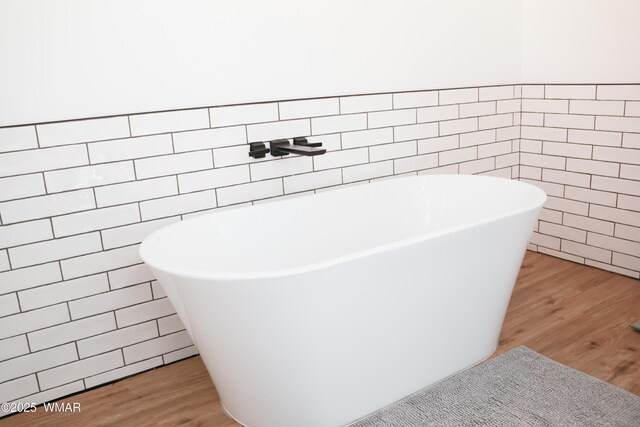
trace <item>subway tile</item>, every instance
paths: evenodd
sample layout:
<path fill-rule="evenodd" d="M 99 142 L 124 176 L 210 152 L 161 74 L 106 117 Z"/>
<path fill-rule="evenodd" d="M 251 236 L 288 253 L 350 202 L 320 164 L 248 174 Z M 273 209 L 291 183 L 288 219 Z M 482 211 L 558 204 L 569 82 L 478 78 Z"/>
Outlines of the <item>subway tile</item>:
<path fill-rule="evenodd" d="M 45 402 L 49 402 L 57 399 L 61 396 L 68 396 L 79 392 L 85 390 L 85 389 L 82 379 L 68 384 L 24 397 L 18 400 L 24 403 L 30 403 L 41 404 Z"/>
<path fill-rule="evenodd" d="M 538 99 L 522 99 L 522 112 L 554 113 L 568 113 L 569 100 L 560 100 Z"/>
<path fill-rule="evenodd" d="M 4 201 L 41 195 L 46 193 L 42 174 L 33 174 L 4 178 L 0 178 L 0 202 Z"/>
<path fill-rule="evenodd" d="M 459 113 L 461 118 L 483 116 L 492 115 L 496 114 L 496 102 L 483 102 L 464 104 L 459 105 Z"/>
<path fill-rule="evenodd" d="M 138 114 L 129 116 L 131 131 L 132 136 L 137 136 L 153 134 L 209 128 L 209 115 L 207 109 L 196 109 L 194 110 L 187 110 L 163 112 L 156 113 Z"/>
<path fill-rule="evenodd" d="M 0 295 L 0 317 L 6 316 L 20 312 L 20 307 L 17 298 L 16 293 L 12 293 L 10 294 Z"/>
<path fill-rule="evenodd" d="M 587 159 L 591 158 L 592 148 L 590 145 L 586 145 L 566 143 L 562 143 L 543 141 L 542 153 L 546 155 L 552 155 Z"/>
<path fill-rule="evenodd" d="M 105 251 L 99 253 L 86 255 L 61 261 L 60 263 L 65 280 L 69 279 L 93 274 L 136 264 L 142 262 L 139 256 L 138 249 L 138 245 L 135 245 L 126 247 Z"/>
<path fill-rule="evenodd" d="M 0 361 L 2 361 L 16 357 L 30 352 L 28 343 L 27 342 L 26 335 L 19 335 L 14 337 L 0 340 Z"/>
<path fill-rule="evenodd" d="M 135 167 L 137 179 L 143 179 L 189 172 L 213 168 L 213 163 L 212 152 L 207 150 L 162 156 L 135 160 Z"/>
<path fill-rule="evenodd" d="M 530 243 L 552 249 L 556 250 L 560 250 L 560 245 L 561 241 L 559 238 L 538 233 L 539 232 L 533 232 L 530 241 Z"/>
<path fill-rule="evenodd" d="M 417 174 L 420 175 L 444 174 L 458 174 L 458 164 L 450 164 L 450 165 L 418 171 Z"/>
<path fill-rule="evenodd" d="M 173 133 L 173 142 L 176 153 L 199 150 L 218 148 L 242 144 L 246 144 L 247 140 L 245 126 L 235 126 L 229 127 Z"/>
<path fill-rule="evenodd" d="M 155 280 L 153 273 L 147 264 L 139 264 L 119 269 L 108 272 L 109 280 L 112 289 L 117 289 L 132 285 Z"/>
<path fill-rule="evenodd" d="M 88 389 L 89 388 L 103 384 L 138 373 L 154 368 L 163 364 L 163 359 L 159 356 L 154 358 L 145 360 L 137 363 L 131 364 L 105 372 L 85 378 L 84 381 Z"/>
<path fill-rule="evenodd" d="M 0 203 L 0 211 L 4 224 L 8 224 L 16 222 L 37 219 L 95 208 L 95 203 L 92 189 L 86 189 L 28 199 L 23 199 Z"/>
<path fill-rule="evenodd" d="M 466 119 L 461 119 L 445 121 L 439 123 L 440 135 L 442 136 L 466 132 L 469 132 L 478 130 L 478 118 L 464 118 Z"/>
<path fill-rule="evenodd" d="M 502 141 L 494 143 L 481 145 L 478 148 L 478 157 L 481 158 L 504 155 L 504 154 L 511 153 L 511 141 Z M 516 154 L 516 158 L 518 153 L 512 153 Z"/>
<path fill-rule="evenodd" d="M 444 106 L 437 106 L 417 109 L 417 123 L 430 122 L 436 122 L 438 121 L 455 119 L 459 118 L 459 110 L 458 105 L 448 105 Z"/>
<path fill-rule="evenodd" d="M 118 321 L 119 329 L 99 335 L 83 339 L 77 341 L 78 352 L 81 359 L 93 356 L 140 342 L 157 337 L 158 333 L 156 322 L 152 321 L 129 327 L 125 327 Z"/>
<path fill-rule="evenodd" d="M 128 137 L 129 136 L 129 124 L 126 116 L 65 122 L 40 125 L 36 125 L 39 139 L 40 147 L 47 147 L 88 142 Z"/>
<path fill-rule="evenodd" d="M 640 148 L 640 134 L 636 134 L 624 133 L 622 139 L 622 146 L 626 148 Z"/>
<path fill-rule="evenodd" d="M 597 175 L 601 175 L 617 177 L 620 166 L 616 163 L 603 162 L 591 160 L 568 158 L 566 161 L 566 170 L 576 172 L 580 172 Z"/>
<path fill-rule="evenodd" d="M 63 346 L 57 347 L 51 349 L 33 353 L 23 356 L 5 361 L 0 364 L 0 382 L 15 378 L 60 365 L 77 360 L 75 345 L 68 344 Z"/>
<path fill-rule="evenodd" d="M 4 383 L 0 384 L 0 395 L 2 399 L 2 402 L 10 402 L 15 399 L 39 392 L 37 380 L 34 374 L 8 381 Z M 14 409 L 10 407 L 0 409 L 0 417 L 7 415 Z"/>
<path fill-rule="evenodd" d="M 208 170 L 180 175 L 178 177 L 178 185 L 181 193 L 187 193 L 207 189 L 215 188 L 244 183 L 250 181 L 249 167 L 246 165 L 235 166 Z"/>
<path fill-rule="evenodd" d="M 177 332 L 185 329 L 184 325 L 177 314 L 164 317 L 158 319 L 158 326 L 160 335 L 165 335 L 171 333 Z"/>
<path fill-rule="evenodd" d="M 56 217 L 52 219 L 53 226 L 56 237 L 66 236 L 93 231 L 139 222 L 140 220 L 140 214 L 137 204 L 125 205 L 96 209 L 90 211 Z"/>
<path fill-rule="evenodd" d="M 368 128 L 377 128 L 391 126 L 397 126 L 411 124 L 416 124 L 416 109 L 404 109 L 398 110 L 368 113 Z"/>
<path fill-rule="evenodd" d="M 382 128 L 342 133 L 342 148 L 346 149 L 362 147 L 388 143 L 393 142 L 394 129 L 390 127 Z"/>
<path fill-rule="evenodd" d="M 544 121 L 545 113 L 535 113 L 523 112 L 521 118 L 521 124 L 528 126 L 544 126 Z"/>
<path fill-rule="evenodd" d="M 89 158 L 92 164 L 135 159 L 173 153 L 173 149 L 171 135 L 167 134 L 162 135 L 146 136 L 141 137 L 121 139 L 87 144 L 89 154 Z"/>
<path fill-rule="evenodd" d="M 418 154 L 422 154 L 431 153 L 458 148 L 459 148 L 459 135 L 450 135 L 441 137 L 425 139 L 418 141 Z"/>
<path fill-rule="evenodd" d="M 115 312 L 118 326 L 121 328 L 165 316 L 174 314 L 176 311 L 168 298 L 163 298 L 130 307 L 121 309 Z M 153 330 L 156 331 L 155 322 L 153 322 Z M 157 336 L 157 332 L 154 336 Z"/>
<path fill-rule="evenodd" d="M 496 156 L 496 169 L 511 168 L 511 169 L 515 168 L 519 168 L 519 160 L 518 153 L 510 153 L 507 154 Z M 518 177 L 516 174 L 511 176 L 504 176 L 509 179 Z M 517 172 L 512 172 L 515 173 Z"/>
<path fill-rule="evenodd" d="M 340 169 L 330 169 L 322 171 L 303 174 L 284 178 L 284 190 L 285 194 L 297 193 L 314 189 L 332 186 L 342 184 L 342 174 Z"/>
<path fill-rule="evenodd" d="M 635 242 L 627 240 L 590 232 L 587 238 L 587 244 L 597 247 L 611 250 L 611 251 L 625 254 L 633 256 L 640 257 L 640 242 Z M 637 266 L 640 267 L 640 262 Z"/>
<path fill-rule="evenodd" d="M 640 85 L 598 85 L 597 99 L 612 100 L 640 100 Z"/>
<path fill-rule="evenodd" d="M 13 152 L 0 154 L 0 177 L 38 172 L 84 165 L 88 164 L 88 160 L 86 148 L 81 145 L 76 146 L 61 147 Z"/>
<path fill-rule="evenodd" d="M 82 339 L 88 337 L 117 329 L 114 314 L 111 312 L 69 322 L 48 328 L 28 333 L 29 343 L 32 351 L 37 351 Z"/>
<path fill-rule="evenodd" d="M 623 275 L 630 276 L 637 279 L 640 278 L 639 272 L 634 271 L 608 264 L 590 260 L 586 260 L 585 263 L 586 265 L 602 269 Z M 616 255 L 614 254 L 614 260 Z"/>
<path fill-rule="evenodd" d="M 95 192 L 98 208 L 141 201 L 174 195 L 178 194 L 177 178 L 171 176 L 159 178 L 143 180 L 127 183 L 112 185 L 96 188 Z"/>
<path fill-rule="evenodd" d="M 548 235 L 561 238 L 562 239 L 567 239 L 575 242 L 584 243 L 586 242 L 587 235 L 586 231 L 566 226 L 540 221 L 539 232 Z"/>
<path fill-rule="evenodd" d="M 371 147 L 369 149 L 370 157 L 369 161 L 373 162 L 411 156 L 415 156 L 417 153 L 417 145 L 416 141 L 407 141 L 398 143 L 388 144 Z"/>
<path fill-rule="evenodd" d="M 319 142 L 322 143 L 322 148 L 326 149 L 327 152 L 332 151 L 341 150 L 341 133 L 333 133 L 335 134 L 330 134 L 315 136 L 311 136 L 307 137 L 308 143 L 315 143 Z"/>
<path fill-rule="evenodd" d="M 508 114 L 504 114 L 485 116 L 479 117 L 478 122 L 478 126 L 480 130 L 486 129 L 503 128 L 509 127 L 513 125 L 513 117 L 511 113 L 506 113 Z M 519 128 L 518 133 L 519 135 Z"/>
<path fill-rule="evenodd" d="M 313 171 L 313 165 L 311 157 L 303 156 L 290 156 L 282 159 L 266 162 L 256 163 L 250 165 L 251 175 L 251 179 L 254 181 L 269 179 L 279 177 L 292 175 L 309 172 Z"/>
<path fill-rule="evenodd" d="M 560 114 L 556 114 L 544 113 L 544 126 L 549 127 L 569 128 L 576 129 L 594 129 L 594 123 L 595 119 L 594 116 L 582 115 Z"/>
<path fill-rule="evenodd" d="M 187 213 L 214 208 L 218 206 L 216 202 L 216 190 L 202 191 L 157 199 L 145 201 L 140 203 L 140 208 L 142 220 L 145 221 Z"/>
<path fill-rule="evenodd" d="M 340 114 L 339 98 L 318 98 L 320 99 L 315 99 L 281 102 L 279 104 L 280 120 L 284 120 L 310 117 L 327 116 Z"/>
<path fill-rule="evenodd" d="M 590 99 L 592 100 L 596 98 L 596 85 L 546 85 L 544 94 L 546 99 Z"/>
<path fill-rule="evenodd" d="M 619 208 L 631 210 L 638 212 L 640 212 L 640 197 L 626 195 L 624 194 L 618 194 L 618 200 L 617 205 Z"/>
<path fill-rule="evenodd" d="M 460 147 L 466 147 L 484 144 L 492 143 L 496 141 L 496 133 L 495 129 L 490 129 L 481 131 L 466 133 L 460 135 Z"/>
<path fill-rule="evenodd" d="M 581 188 L 570 186 L 566 186 L 564 197 L 568 199 L 576 200 L 584 202 L 616 207 L 616 193 L 605 192 L 586 188 Z M 555 172 L 561 172 L 560 170 Z"/>
<path fill-rule="evenodd" d="M 70 320 L 66 304 L 64 303 L 26 312 L 6 317 L 0 318 L 0 339 L 6 338 L 43 328 L 66 322 Z"/>
<path fill-rule="evenodd" d="M 38 143 L 34 126 L 19 126 L 21 127 L 0 128 L 0 153 L 3 152 L 32 149 L 33 148 L 38 148 Z"/>
<path fill-rule="evenodd" d="M 216 168 L 253 163 L 257 163 L 274 159 L 274 157 L 270 155 L 259 159 L 254 159 L 248 155 L 250 149 L 249 145 L 241 145 L 239 146 L 226 147 L 213 150 L 214 164 Z"/>
<path fill-rule="evenodd" d="M 394 160 L 394 172 L 398 174 L 421 170 L 427 169 L 434 168 L 438 166 L 438 153 L 433 153 L 431 154 L 427 154 L 415 156 L 399 159 Z"/>
<path fill-rule="evenodd" d="M 612 222 L 576 215 L 568 213 L 564 213 L 562 220 L 564 225 L 580 229 L 609 235 L 613 235 L 614 231 L 614 223 Z"/>
<path fill-rule="evenodd" d="M 261 103 L 259 104 L 253 104 L 210 108 L 211 127 L 216 127 L 237 125 L 275 121 L 279 120 L 278 113 L 278 103 Z"/>
<path fill-rule="evenodd" d="M 538 167 L 535 167 L 520 165 L 520 178 L 523 178 L 537 180 L 541 180 L 542 178 L 542 169 Z"/>
<path fill-rule="evenodd" d="M 562 210 L 562 206 L 564 194 L 564 185 L 541 181 L 531 180 L 521 176 L 521 181 L 526 182 L 530 184 L 538 187 L 544 191 L 548 195 L 559 199 L 550 201 L 550 205 L 555 205 L 555 207 L 546 206 L 542 209 L 549 209 Z M 588 209 L 588 206 L 579 206 L 582 208 Z"/>
<path fill-rule="evenodd" d="M 626 210 L 597 205 L 593 205 L 589 211 L 589 216 L 595 218 L 622 224 L 633 226 L 640 227 L 640 213 Z"/>
<path fill-rule="evenodd" d="M 360 149 L 345 150 L 331 153 L 327 153 L 314 159 L 314 166 L 316 171 L 320 170 L 353 165 L 368 162 L 368 148 L 358 148 Z"/>
<path fill-rule="evenodd" d="M 92 233 L 78 236 L 57 239 L 20 246 L 9 249 L 9 254 L 13 268 L 19 268 L 58 260 L 103 250 L 99 233 Z"/>
<path fill-rule="evenodd" d="M 193 344 L 186 331 L 176 333 L 164 336 L 141 343 L 127 347 L 123 350 L 126 363 L 128 364 L 156 356 L 189 346 Z"/>
<path fill-rule="evenodd" d="M 628 101 L 626 102 L 625 111 L 625 116 L 627 116 L 640 117 L 640 102 Z"/>
<path fill-rule="evenodd" d="M 459 165 L 459 174 L 475 174 L 490 171 L 495 169 L 495 158 L 487 158 L 466 162 L 464 162 Z"/>
<path fill-rule="evenodd" d="M 544 98 L 545 86 L 543 85 L 523 85 L 521 94 L 522 98 Z"/>
<path fill-rule="evenodd" d="M 608 115 L 618 116 L 622 116 L 624 111 L 624 101 L 599 101 L 577 100 L 571 99 L 569 106 L 569 113 L 574 114 Z"/>
<path fill-rule="evenodd" d="M 82 167 L 48 172 L 44 173 L 45 180 L 48 192 L 52 193 L 97 186 L 135 180 L 135 174 L 133 168 L 133 161 L 124 162 Z"/>
<path fill-rule="evenodd" d="M 477 159 L 477 147 L 469 147 L 441 152 L 439 154 L 439 166 L 448 165 L 454 163 L 458 163 L 466 161 L 473 160 Z"/>
<path fill-rule="evenodd" d="M 609 263 L 612 255 L 611 251 L 567 240 L 563 240 L 561 246 L 561 250 L 568 253 L 597 261 Z"/>
<path fill-rule="evenodd" d="M 345 184 L 347 183 L 377 178 L 383 176 L 393 175 L 393 161 L 383 161 L 385 162 L 370 163 L 362 165 L 347 167 L 343 169 L 343 179 Z"/>
<path fill-rule="evenodd" d="M 559 211 L 572 213 L 578 215 L 587 216 L 589 212 L 589 204 L 583 202 L 575 201 L 554 196 L 548 194 L 545 206 L 550 209 Z"/>
<path fill-rule="evenodd" d="M 640 150 L 614 147 L 600 147 L 596 146 L 593 150 L 593 159 L 596 160 L 610 161 L 624 163 L 640 164 Z"/>
<path fill-rule="evenodd" d="M 496 110 L 497 114 L 510 113 L 521 113 L 521 99 L 512 99 L 510 100 L 503 100 L 497 101 L 497 106 Z"/>
<path fill-rule="evenodd" d="M 542 247 L 540 247 L 538 251 L 542 253 L 562 259 L 581 264 L 585 264 L 585 258 L 577 256 L 562 252 Z"/>
<path fill-rule="evenodd" d="M 217 192 L 218 202 L 219 206 L 223 206 L 277 196 L 283 195 L 282 180 L 278 178 L 270 180 L 256 182 L 218 189 Z"/>
<path fill-rule="evenodd" d="M 563 142 L 567 142 L 567 129 L 555 128 L 535 127 L 525 126 L 521 126 L 521 137 L 525 139 L 541 140 Z"/>
<path fill-rule="evenodd" d="M 623 132 L 631 132 L 640 133 L 640 118 L 632 117 L 624 117 L 602 116 L 597 116 L 596 118 L 595 129 L 600 130 L 605 130 Z"/>
<path fill-rule="evenodd" d="M 613 253 L 612 262 L 615 265 L 634 270 L 635 271 L 639 270 L 640 262 L 640 257 L 636 257 L 624 254 L 618 253 Z M 633 277 L 638 278 L 635 274 Z"/>
<path fill-rule="evenodd" d="M 343 114 L 358 113 L 387 110 L 391 110 L 393 106 L 392 94 L 382 94 L 378 95 L 350 96 L 340 98 L 340 113 Z"/>
<path fill-rule="evenodd" d="M 602 232 L 597 230 L 592 231 L 600 232 L 604 234 L 612 234 L 617 237 L 638 242 L 640 242 L 640 227 L 635 227 L 622 224 L 615 224 L 615 232 L 607 233 Z M 612 222 L 607 224 L 611 224 L 611 228 L 613 231 L 613 226 Z"/>
<path fill-rule="evenodd" d="M 438 91 L 421 91 L 419 92 L 411 92 L 397 93 L 393 94 L 393 105 L 394 109 L 399 109 L 421 107 L 434 106 L 438 105 Z"/>
<path fill-rule="evenodd" d="M 85 297 L 108 291 L 109 285 L 106 274 L 95 275 L 34 288 L 22 291 L 18 293 L 23 310 L 29 310 Z"/>
<path fill-rule="evenodd" d="M 46 240 L 53 238 L 53 235 L 50 221 L 46 219 L 20 223 L 10 225 L 0 226 L 0 249 L 20 245 Z"/>
<path fill-rule="evenodd" d="M 11 269 L 10 262 L 9 262 L 7 250 L 0 250 L 0 272 L 6 271 Z"/>
<path fill-rule="evenodd" d="M 41 372 L 37 374 L 41 389 L 45 390 L 80 379 L 103 372 L 106 370 L 114 369 L 124 365 L 122 355 L 119 349 L 108 353 L 102 354 L 91 358 L 83 359 L 64 365 Z"/>
<path fill-rule="evenodd" d="M 614 146 L 621 147 L 622 134 L 620 133 L 599 131 L 569 129 L 568 134 L 568 142 L 597 145 L 606 146 Z"/>
<path fill-rule="evenodd" d="M 50 263 L 31 267 L 11 270 L 6 272 L 0 273 L 0 294 L 17 291 L 45 284 L 52 283 L 62 280 L 60 269 L 58 263 Z"/>
<path fill-rule="evenodd" d="M 166 364 L 190 357 L 199 353 L 195 346 L 188 347 L 173 351 L 162 356 L 165 363 Z"/>
<path fill-rule="evenodd" d="M 145 238 L 153 232 L 165 226 L 173 223 L 179 221 L 179 217 L 171 217 L 152 221 L 142 222 L 101 231 L 103 245 L 105 249 L 110 249 L 125 246 L 142 242 Z"/>
<path fill-rule="evenodd" d="M 420 123 L 422 124 L 417 124 L 402 126 L 398 126 L 394 128 L 394 142 L 434 137 L 438 136 L 438 123 Z"/>
<path fill-rule="evenodd" d="M 248 142 L 264 141 L 268 141 L 280 138 L 291 138 L 301 136 L 307 136 L 311 134 L 311 123 L 309 119 L 300 119 L 296 120 L 282 121 L 259 124 L 247 125 Z M 332 133 L 331 131 L 317 132 L 315 126 L 313 134 L 326 133 Z M 329 118 L 319 118 L 314 120 L 326 120 Z"/>
<path fill-rule="evenodd" d="M 478 88 L 467 88 L 463 89 L 459 89 L 439 90 L 439 105 L 454 104 L 473 102 L 478 102 L 479 98 L 479 92 Z"/>
<path fill-rule="evenodd" d="M 569 214 L 564 214 L 561 212 L 543 208 L 540 213 L 539 218 L 541 221 L 545 221 L 550 222 L 561 224 L 562 223 L 563 215 L 571 215 Z M 567 225 L 569 224 L 564 224 Z"/>
<path fill-rule="evenodd" d="M 496 138 L 498 141 L 509 140 L 514 140 L 519 141 L 521 128 L 520 126 L 509 126 L 511 127 L 497 128 L 496 131 Z"/>
<path fill-rule="evenodd" d="M 620 178 L 630 179 L 640 181 L 640 166 L 636 165 L 622 164 L 620 167 Z"/>
<path fill-rule="evenodd" d="M 497 86 L 493 87 L 483 87 L 479 88 L 479 100 L 482 101 L 501 100 L 514 98 L 514 86 Z"/>
<path fill-rule="evenodd" d="M 137 304 L 151 300 L 152 296 L 149 284 L 146 283 L 138 285 L 115 290 L 73 301 L 68 303 L 71 316 L 73 320 L 98 314 Z"/>

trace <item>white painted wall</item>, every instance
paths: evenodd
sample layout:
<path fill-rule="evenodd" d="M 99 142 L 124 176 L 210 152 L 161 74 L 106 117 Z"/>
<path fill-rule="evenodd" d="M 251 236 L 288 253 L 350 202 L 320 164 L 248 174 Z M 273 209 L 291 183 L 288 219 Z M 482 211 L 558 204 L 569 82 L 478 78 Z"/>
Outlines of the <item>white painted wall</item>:
<path fill-rule="evenodd" d="M 219 0 L 198 1 L 118 0 L 1 0 L 0 11 L 0 126 L 192 107 L 323 96 L 512 83 L 520 79 L 520 1 L 434 0 L 331 0 L 313 1 L 287 0 L 253 1 Z"/>
<path fill-rule="evenodd" d="M 640 81 L 640 0 L 523 0 L 522 17 L 522 83 L 636 83 Z"/>

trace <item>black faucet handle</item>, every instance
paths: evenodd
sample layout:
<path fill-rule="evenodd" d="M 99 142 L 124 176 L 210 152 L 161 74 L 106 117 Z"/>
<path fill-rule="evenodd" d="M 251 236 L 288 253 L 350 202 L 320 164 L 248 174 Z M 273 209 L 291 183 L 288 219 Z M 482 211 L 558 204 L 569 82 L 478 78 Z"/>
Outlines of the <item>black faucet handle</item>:
<path fill-rule="evenodd" d="M 322 147 L 322 142 L 310 143 L 307 141 L 306 137 L 294 137 L 293 140 L 293 144 L 295 145 L 313 147 Z"/>
<path fill-rule="evenodd" d="M 267 148 L 263 142 L 253 142 L 255 143 L 250 143 L 250 145 L 249 156 L 257 159 L 258 158 L 264 158 L 266 155 L 270 150 L 271 149 Z"/>

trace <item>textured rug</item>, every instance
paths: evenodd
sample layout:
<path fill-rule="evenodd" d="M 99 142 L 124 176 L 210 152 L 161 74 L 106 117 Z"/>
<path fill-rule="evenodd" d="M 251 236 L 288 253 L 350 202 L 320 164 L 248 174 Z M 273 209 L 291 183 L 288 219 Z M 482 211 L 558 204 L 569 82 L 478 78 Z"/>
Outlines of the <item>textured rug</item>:
<path fill-rule="evenodd" d="M 353 427 L 467 426 L 607 426 L 640 427 L 640 398 L 626 391 L 549 359 L 525 347 L 518 347 L 496 358 L 457 374 L 391 405 L 352 424 Z"/>

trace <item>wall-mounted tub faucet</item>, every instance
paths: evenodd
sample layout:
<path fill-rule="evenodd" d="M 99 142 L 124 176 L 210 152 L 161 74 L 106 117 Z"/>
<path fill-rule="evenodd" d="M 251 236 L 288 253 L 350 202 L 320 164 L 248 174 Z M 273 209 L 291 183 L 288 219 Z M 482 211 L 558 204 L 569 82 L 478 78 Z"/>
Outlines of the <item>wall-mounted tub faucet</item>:
<path fill-rule="evenodd" d="M 269 142 L 269 148 L 266 148 L 264 143 L 261 142 L 251 143 L 250 146 L 249 156 L 256 158 L 263 158 L 266 154 L 270 152 L 272 156 L 284 156 L 290 154 L 296 154 L 306 156 L 312 156 L 326 154 L 326 149 L 322 148 L 322 142 L 313 143 L 309 143 L 305 137 L 295 137 L 292 144 L 288 139 L 280 139 Z"/>

